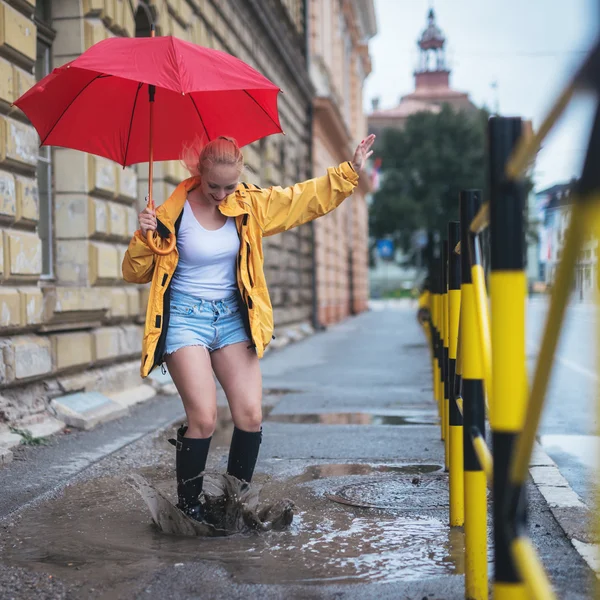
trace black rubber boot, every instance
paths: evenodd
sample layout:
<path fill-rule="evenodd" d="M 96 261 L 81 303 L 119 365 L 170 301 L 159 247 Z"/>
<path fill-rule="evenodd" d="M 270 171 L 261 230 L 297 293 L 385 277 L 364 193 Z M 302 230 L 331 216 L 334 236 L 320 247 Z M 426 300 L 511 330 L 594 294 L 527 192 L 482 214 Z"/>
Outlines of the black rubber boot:
<path fill-rule="evenodd" d="M 168 440 L 176 447 L 176 468 L 178 503 L 177 507 L 190 517 L 201 522 L 204 518 L 204 512 L 199 498 L 203 484 L 203 479 L 201 475 L 205 468 L 212 436 L 208 438 L 188 438 L 184 437 L 187 427 L 182 425 L 177 432 L 177 440 L 172 439 Z"/>
<path fill-rule="evenodd" d="M 257 460 L 262 437 L 262 429 L 257 432 L 247 432 L 234 427 L 231 443 L 228 462 L 227 473 L 243 481 L 250 483 Z"/>

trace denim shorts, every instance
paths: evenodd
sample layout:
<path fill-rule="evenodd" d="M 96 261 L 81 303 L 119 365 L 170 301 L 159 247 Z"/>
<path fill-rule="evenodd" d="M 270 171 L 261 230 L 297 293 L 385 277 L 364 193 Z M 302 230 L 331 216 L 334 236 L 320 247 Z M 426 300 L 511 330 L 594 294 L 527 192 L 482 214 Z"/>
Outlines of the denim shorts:
<path fill-rule="evenodd" d="M 194 297 L 172 289 L 170 301 L 170 317 L 166 337 L 165 356 L 187 346 L 202 346 L 211 352 L 232 344 L 250 341 L 240 311 L 238 295 L 234 294 L 227 298 L 213 301 Z"/>

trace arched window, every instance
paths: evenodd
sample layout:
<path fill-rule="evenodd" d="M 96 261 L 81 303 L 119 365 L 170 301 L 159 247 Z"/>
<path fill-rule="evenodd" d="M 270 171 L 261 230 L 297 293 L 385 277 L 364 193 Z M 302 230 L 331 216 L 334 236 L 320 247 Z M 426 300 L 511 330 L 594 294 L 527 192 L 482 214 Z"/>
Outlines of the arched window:
<path fill-rule="evenodd" d="M 153 14 L 153 9 L 148 4 L 148 2 L 141 0 L 138 5 L 135 15 L 135 37 L 150 37 L 151 29 L 151 22 L 155 21 L 156 15 Z"/>

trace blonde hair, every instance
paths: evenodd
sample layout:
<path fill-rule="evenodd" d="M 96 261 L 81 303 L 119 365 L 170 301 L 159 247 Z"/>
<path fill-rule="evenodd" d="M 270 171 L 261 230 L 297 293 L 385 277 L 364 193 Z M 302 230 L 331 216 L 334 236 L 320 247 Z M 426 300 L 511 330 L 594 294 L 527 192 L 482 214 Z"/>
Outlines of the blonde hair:
<path fill-rule="evenodd" d="M 224 136 L 220 136 L 206 143 L 203 139 L 197 139 L 192 143 L 184 147 L 181 159 L 184 165 L 191 175 L 196 176 L 218 164 L 222 164 L 235 166 L 238 170 L 238 174 L 241 175 L 244 165 L 244 158 L 242 152 L 234 138 Z"/>

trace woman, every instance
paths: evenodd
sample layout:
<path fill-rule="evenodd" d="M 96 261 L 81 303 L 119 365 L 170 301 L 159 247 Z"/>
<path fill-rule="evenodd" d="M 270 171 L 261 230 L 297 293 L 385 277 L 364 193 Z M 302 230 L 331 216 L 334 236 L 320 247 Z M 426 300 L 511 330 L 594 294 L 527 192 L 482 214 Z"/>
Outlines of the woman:
<path fill-rule="evenodd" d="M 371 150 L 375 137 L 371 135 L 359 144 L 351 161 L 329 169 L 327 175 L 284 189 L 277 187 L 265 189 L 238 181 L 243 168 L 243 156 L 234 139 L 221 137 L 206 144 L 199 157 L 195 176 L 183 181 L 155 213 L 147 208 L 139 214 L 139 230 L 135 232 L 123 260 L 123 275 L 126 282 L 151 283 L 143 343 L 141 374 L 145 378 L 154 367 L 165 362 L 184 404 L 188 425 L 179 429 L 175 442 L 178 507 L 193 519 L 202 520 L 203 511 L 201 503 L 202 477 L 216 421 L 216 392 L 213 371 L 225 391 L 234 423 L 227 472 L 243 481 L 251 481 L 258 455 L 262 432 L 262 384 L 259 361 L 272 338 L 273 315 L 263 270 L 262 238 L 299 226 L 331 211 L 352 193 Z M 176 250 L 164 256 L 154 254 L 146 242 L 147 232 L 155 232 L 163 239 L 176 234 Z"/>

